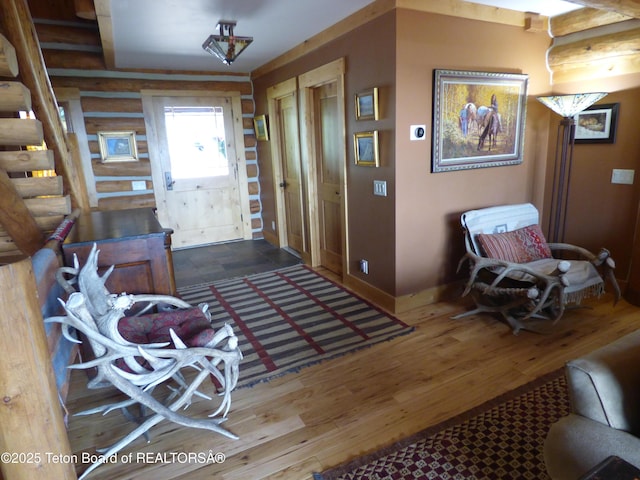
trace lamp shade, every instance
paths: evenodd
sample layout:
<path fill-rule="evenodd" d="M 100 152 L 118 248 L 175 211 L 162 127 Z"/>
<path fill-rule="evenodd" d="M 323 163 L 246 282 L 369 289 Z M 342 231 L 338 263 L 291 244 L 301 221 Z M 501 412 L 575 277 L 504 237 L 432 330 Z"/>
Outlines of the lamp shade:
<path fill-rule="evenodd" d="M 594 92 L 592 93 L 583 93 L 563 95 L 557 95 L 537 97 L 538 102 L 539 101 L 556 113 L 566 118 L 575 116 L 608 94 L 604 92 Z"/>
<path fill-rule="evenodd" d="M 204 50 L 220 59 L 224 64 L 231 65 L 247 46 L 252 43 L 253 37 L 244 37 L 234 36 L 233 29 L 235 22 L 226 22 L 220 21 L 218 24 L 220 31 L 220 35 L 210 35 L 205 41 L 202 46 Z"/>

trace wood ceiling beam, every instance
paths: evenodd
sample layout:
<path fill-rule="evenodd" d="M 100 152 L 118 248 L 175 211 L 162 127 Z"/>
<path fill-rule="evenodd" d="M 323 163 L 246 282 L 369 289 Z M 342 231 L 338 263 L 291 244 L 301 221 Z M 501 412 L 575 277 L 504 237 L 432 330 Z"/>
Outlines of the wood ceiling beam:
<path fill-rule="evenodd" d="M 612 11 L 598 10 L 598 9 L 586 7 L 555 16 L 550 19 L 550 35 L 555 38 L 590 29 L 621 22 L 632 19 L 633 17 Z"/>
<path fill-rule="evenodd" d="M 569 2 L 587 7 L 614 12 L 634 18 L 640 18 L 640 0 L 568 0 Z"/>
<path fill-rule="evenodd" d="M 111 15 L 111 0 L 94 0 L 95 11 L 99 29 L 103 53 L 105 63 L 108 69 L 116 69 L 115 62 L 114 33 L 113 35 L 113 23 Z"/>

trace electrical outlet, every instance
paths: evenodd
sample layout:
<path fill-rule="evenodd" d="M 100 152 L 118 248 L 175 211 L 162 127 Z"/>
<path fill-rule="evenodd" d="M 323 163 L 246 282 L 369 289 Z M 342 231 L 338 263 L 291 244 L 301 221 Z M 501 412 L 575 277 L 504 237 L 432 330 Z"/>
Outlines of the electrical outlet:
<path fill-rule="evenodd" d="M 365 274 L 369 274 L 369 268 L 368 261 L 364 259 L 361 259 L 360 262 L 360 271 Z"/>

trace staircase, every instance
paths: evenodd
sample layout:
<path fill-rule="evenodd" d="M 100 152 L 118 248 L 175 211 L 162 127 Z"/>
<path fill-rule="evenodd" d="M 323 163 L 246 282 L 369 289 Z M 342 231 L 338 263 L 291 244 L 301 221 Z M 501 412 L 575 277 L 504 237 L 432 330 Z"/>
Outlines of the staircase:
<path fill-rule="evenodd" d="M 18 257 L 32 254 L 43 245 L 47 237 L 72 209 L 70 196 L 64 194 L 63 178 L 55 173 L 54 152 L 45 147 L 42 123 L 31 115 L 31 92 L 23 84 L 14 80 L 18 77 L 19 71 L 15 49 L 5 37 L 0 34 L 0 77 L 14 79 L 10 81 L 0 81 L 0 263 L 7 263 Z"/>

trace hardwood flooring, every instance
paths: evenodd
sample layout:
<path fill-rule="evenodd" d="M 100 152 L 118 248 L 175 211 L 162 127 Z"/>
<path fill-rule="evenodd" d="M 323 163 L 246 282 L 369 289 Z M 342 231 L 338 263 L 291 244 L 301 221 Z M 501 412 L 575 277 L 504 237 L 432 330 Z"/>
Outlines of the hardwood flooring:
<path fill-rule="evenodd" d="M 123 479 L 150 480 L 188 479 L 255 480 L 264 479 L 311 480 L 311 474 L 372 451 L 460 413 L 562 366 L 568 360 L 579 356 L 637 329 L 640 322 L 640 309 L 622 301 L 613 308 L 610 297 L 586 303 L 590 307 L 567 312 L 550 336 L 524 332 L 515 337 L 509 328 L 491 315 L 482 315 L 453 320 L 449 317 L 467 308 L 462 302 L 438 303 L 397 316 L 417 328 L 412 334 L 319 364 L 255 387 L 236 390 L 226 427 L 241 438 L 234 441 L 209 432 L 183 428 L 164 422 L 152 429 L 150 444 L 140 438 L 121 453 L 117 462 L 101 466 L 88 478 L 107 480 Z M 104 416 L 70 417 L 69 436 L 73 450 L 80 459 L 83 452 L 95 453 L 95 448 L 106 446 L 130 429 L 118 411 Z M 104 392 L 86 390 L 84 373 L 74 372 L 67 408 L 72 412 L 81 410 L 105 398 Z M 187 463 L 180 453 L 221 452 L 226 456 L 223 463 Z M 205 412 L 205 401 L 197 399 L 189 409 Z M 132 462 L 122 463 L 121 458 L 129 455 Z M 82 472 L 88 465 L 80 464 L 77 471 Z"/>

